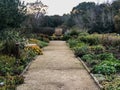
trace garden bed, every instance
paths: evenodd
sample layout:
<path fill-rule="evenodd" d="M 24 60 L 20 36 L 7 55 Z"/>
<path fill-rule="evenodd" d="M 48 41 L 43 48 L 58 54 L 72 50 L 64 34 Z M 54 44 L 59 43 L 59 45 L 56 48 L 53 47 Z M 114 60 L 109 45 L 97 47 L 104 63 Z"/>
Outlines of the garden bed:
<path fill-rule="evenodd" d="M 69 47 L 73 50 L 76 56 L 82 59 L 83 66 L 84 65 L 87 69 L 87 70 L 93 78 L 95 81 L 97 77 L 97 79 L 98 81 L 96 81 L 100 87 L 106 90 L 118 90 L 120 87 L 119 88 L 120 80 L 119 81 L 120 75 L 119 77 L 120 69 L 120 62 L 119 58 L 120 52 L 119 48 L 120 42 L 120 36 L 116 36 L 111 34 L 112 35 L 106 34 L 91 34 L 91 35 L 87 33 L 78 33 L 80 34 L 76 34 L 73 38 L 73 35 L 67 42 L 69 43 Z M 117 80 L 119 80 L 116 84 L 115 81 Z M 99 83 L 97 82 L 99 81 Z"/>
<path fill-rule="evenodd" d="M 25 36 L 20 37 L 19 33 L 14 31 L 10 31 L 10 33 L 7 32 L 6 36 L 8 36 L 2 40 L 0 40 L 1 44 L 0 42 L 0 90 L 16 90 L 17 85 L 24 83 L 24 79 L 23 74 L 26 72 L 30 65 L 37 55 L 41 55 L 43 54 L 42 52 L 42 48 L 48 45 L 49 40 L 46 36 L 42 35 L 41 37 L 41 35 L 36 38 L 36 34 L 33 38 L 33 34 L 32 36 L 28 38 Z"/>

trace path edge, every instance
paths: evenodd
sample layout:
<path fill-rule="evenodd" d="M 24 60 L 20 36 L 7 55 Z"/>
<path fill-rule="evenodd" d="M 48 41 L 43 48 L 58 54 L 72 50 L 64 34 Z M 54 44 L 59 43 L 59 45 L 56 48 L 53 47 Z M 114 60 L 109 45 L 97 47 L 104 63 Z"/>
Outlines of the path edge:
<path fill-rule="evenodd" d="M 28 64 L 20 75 L 21 76 L 22 76 L 27 72 L 33 61 L 37 59 L 38 55 L 34 57 L 32 61 L 28 63 Z"/>
<path fill-rule="evenodd" d="M 91 73 L 89 68 L 87 66 L 81 59 L 82 58 L 77 57 L 77 58 L 82 64 L 90 75 L 93 79 L 100 89 L 101 90 L 103 90 L 103 86 L 102 86 L 94 75 L 94 74 Z"/>
<path fill-rule="evenodd" d="M 89 68 L 87 66 L 81 59 L 82 58 L 78 57 L 77 58 L 82 64 L 87 71 L 90 75 L 96 84 L 100 89 L 101 90 L 103 90 L 103 87 L 99 82 L 95 76 L 91 73 Z M 74 51 L 70 48 L 70 46 L 66 41 L 66 44 L 70 49 L 73 53 L 74 55 Z"/>

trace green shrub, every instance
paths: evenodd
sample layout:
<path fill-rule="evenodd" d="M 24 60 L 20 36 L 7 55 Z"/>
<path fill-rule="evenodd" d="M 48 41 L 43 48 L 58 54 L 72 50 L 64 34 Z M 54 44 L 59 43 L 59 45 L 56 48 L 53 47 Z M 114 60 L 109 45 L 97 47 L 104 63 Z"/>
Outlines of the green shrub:
<path fill-rule="evenodd" d="M 82 32 L 80 34 L 79 32 L 79 37 L 84 36 L 88 36 L 89 34 L 90 33 Z"/>
<path fill-rule="evenodd" d="M 2 75 L 13 74 L 14 67 L 16 64 L 16 59 L 13 57 L 8 56 L 4 55 L 5 56 L 0 56 L 0 74 Z"/>
<path fill-rule="evenodd" d="M 114 53 L 101 53 L 103 54 L 99 54 L 97 57 L 101 60 L 114 60 L 115 58 L 113 54 Z"/>
<path fill-rule="evenodd" d="M 17 76 L 19 75 L 15 76 L 14 75 L 15 84 L 17 85 L 25 83 L 24 82 L 24 77 L 22 76 Z"/>
<path fill-rule="evenodd" d="M 84 61 L 90 60 L 88 61 L 95 59 L 95 55 L 91 54 L 87 54 L 82 57 L 80 58 Z"/>
<path fill-rule="evenodd" d="M 105 51 L 105 47 L 101 45 L 97 45 L 95 46 L 91 46 L 89 47 L 91 51 L 91 53 L 99 54 L 104 52 Z"/>
<path fill-rule="evenodd" d="M 71 30 L 69 34 L 71 35 L 69 36 L 78 36 L 79 34 L 80 33 L 76 30 Z"/>
<path fill-rule="evenodd" d="M 120 70 L 120 62 L 116 60 L 106 60 L 100 63 L 100 64 L 95 66 L 92 71 L 94 73 L 103 74 L 107 74 L 107 75 L 115 73 Z"/>
<path fill-rule="evenodd" d="M 50 42 L 49 38 L 44 37 L 42 40 L 45 42 L 49 43 Z"/>
<path fill-rule="evenodd" d="M 78 42 L 76 46 L 79 47 L 87 46 L 88 45 L 83 42 L 79 42 L 79 44 Z"/>
<path fill-rule="evenodd" d="M 84 46 L 80 47 L 76 46 L 76 48 L 75 46 L 73 50 L 75 51 L 75 55 L 80 57 L 84 55 L 89 53 L 89 49 L 88 46 Z"/>
<path fill-rule="evenodd" d="M 17 53 L 16 48 L 16 43 L 17 43 L 21 42 L 23 38 L 20 37 L 20 33 L 14 30 L 10 30 L 6 31 L 2 31 L 4 32 L 1 34 L 3 34 L 1 39 L 2 39 L 3 44 L 2 47 L 3 45 L 2 53 L 9 55 L 13 55 L 16 56 L 16 51 Z"/>
<path fill-rule="evenodd" d="M 72 37 L 71 36 L 67 34 L 68 35 L 63 35 L 63 39 L 62 37 L 63 40 L 68 40 Z"/>
<path fill-rule="evenodd" d="M 78 40 L 84 42 L 84 43 L 88 43 L 90 45 L 96 45 L 100 44 L 100 41 L 98 37 L 93 35 L 89 35 L 87 36 L 80 36 L 79 35 Z"/>
<path fill-rule="evenodd" d="M 75 47 L 78 43 L 78 41 L 73 39 L 72 39 L 68 40 L 68 41 L 70 48 L 71 48 Z"/>
<path fill-rule="evenodd" d="M 48 43 L 43 41 L 40 41 L 40 47 L 42 48 L 48 46 Z"/>
<path fill-rule="evenodd" d="M 92 73 L 100 74 L 109 75 L 115 73 L 116 73 L 116 71 L 115 67 L 111 66 L 103 65 L 98 65 L 94 67 L 92 71 Z"/>
<path fill-rule="evenodd" d="M 16 41 L 12 40 L 6 40 L 3 45 L 3 50 L 2 51 L 4 54 L 13 55 L 15 56 L 16 52 L 16 48 L 15 50 L 16 46 Z"/>
<path fill-rule="evenodd" d="M 25 65 L 23 64 L 24 65 L 14 66 L 14 67 L 13 71 L 14 75 L 20 75 L 24 69 Z"/>
<path fill-rule="evenodd" d="M 100 62 L 100 60 L 97 60 L 97 56 L 93 54 L 88 54 L 84 55 L 81 59 L 87 63 L 88 65 L 92 66 L 92 67 Z"/>

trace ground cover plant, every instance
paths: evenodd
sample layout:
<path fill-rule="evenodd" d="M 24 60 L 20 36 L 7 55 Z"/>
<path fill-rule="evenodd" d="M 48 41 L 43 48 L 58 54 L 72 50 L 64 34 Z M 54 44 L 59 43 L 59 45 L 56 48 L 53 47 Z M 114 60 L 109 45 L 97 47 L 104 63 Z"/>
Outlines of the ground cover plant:
<path fill-rule="evenodd" d="M 1 34 L 4 35 L 0 37 L 0 43 L 1 41 L 0 46 L 0 90 L 15 90 L 17 85 L 22 84 L 24 82 L 24 78 L 21 74 L 27 65 L 33 60 L 36 55 L 41 55 L 43 54 L 42 49 L 44 47 L 48 45 L 48 41 L 45 41 L 37 39 L 37 38 L 41 38 L 42 40 L 42 37 L 33 38 L 33 36 L 37 36 L 33 34 L 32 36 L 28 38 L 24 35 L 24 36 L 19 32 L 15 31 L 11 30 L 13 31 L 6 31 Z M 49 40 L 48 37 L 47 39 Z"/>
<path fill-rule="evenodd" d="M 103 86 L 105 90 L 118 90 L 118 88 L 120 88 L 118 83 L 115 83 L 116 79 L 119 80 L 120 66 L 120 62 L 119 57 L 120 53 L 119 47 L 120 43 L 120 36 L 119 36 L 116 34 L 90 34 L 83 32 L 79 32 L 78 36 L 74 38 L 74 37 L 71 38 L 67 41 L 71 49 L 75 51 L 74 52 L 76 56 L 81 58 L 84 61 L 91 71 L 98 79 Z"/>

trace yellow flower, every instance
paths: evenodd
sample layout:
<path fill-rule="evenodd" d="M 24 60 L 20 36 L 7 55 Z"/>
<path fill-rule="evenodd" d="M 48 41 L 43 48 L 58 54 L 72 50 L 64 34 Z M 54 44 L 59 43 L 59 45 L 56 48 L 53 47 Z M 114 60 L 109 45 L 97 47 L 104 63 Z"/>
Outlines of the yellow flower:
<path fill-rule="evenodd" d="M 42 55 L 43 54 L 41 48 L 37 45 L 27 45 L 25 48 L 26 51 L 31 50 L 38 55 Z"/>

